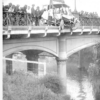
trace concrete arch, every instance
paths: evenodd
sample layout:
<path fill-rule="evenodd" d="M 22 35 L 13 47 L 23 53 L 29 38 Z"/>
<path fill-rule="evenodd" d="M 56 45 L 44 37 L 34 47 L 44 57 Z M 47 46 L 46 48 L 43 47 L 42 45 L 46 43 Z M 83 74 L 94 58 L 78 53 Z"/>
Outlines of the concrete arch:
<path fill-rule="evenodd" d="M 89 43 L 87 45 L 87 43 L 74 49 L 68 52 L 67 53 L 67 58 L 73 54 L 81 50 L 86 48 L 97 44 L 100 43 L 100 42 L 91 42 Z"/>
<path fill-rule="evenodd" d="M 23 45 L 21 46 L 17 46 L 3 51 L 3 55 L 4 57 L 13 53 L 16 52 L 27 50 L 40 50 L 45 51 L 52 54 L 57 57 L 58 56 L 57 53 L 56 53 L 53 51 L 47 48 L 41 46 L 31 45 Z"/>

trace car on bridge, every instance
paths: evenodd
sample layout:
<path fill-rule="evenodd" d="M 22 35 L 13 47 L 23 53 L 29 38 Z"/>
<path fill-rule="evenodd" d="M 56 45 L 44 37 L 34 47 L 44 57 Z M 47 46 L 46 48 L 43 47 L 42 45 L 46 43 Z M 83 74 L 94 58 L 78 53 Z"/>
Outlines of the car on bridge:
<path fill-rule="evenodd" d="M 47 24 L 55 26 L 60 26 L 62 28 L 66 27 L 73 28 L 74 27 L 75 28 L 77 23 L 78 24 L 81 22 L 78 20 L 79 19 L 75 17 L 72 13 L 69 7 L 70 6 L 68 6 L 65 4 L 53 4 L 52 6 L 50 5 L 47 6 L 47 8 L 42 15 L 42 19 L 40 20 L 44 21 L 45 24 Z"/>

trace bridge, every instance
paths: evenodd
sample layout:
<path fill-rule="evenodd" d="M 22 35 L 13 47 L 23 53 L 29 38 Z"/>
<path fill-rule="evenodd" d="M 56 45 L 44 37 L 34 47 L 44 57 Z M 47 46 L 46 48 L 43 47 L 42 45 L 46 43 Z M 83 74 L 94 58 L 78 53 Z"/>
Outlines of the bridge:
<path fill-rule="evenodd" d="M 55 26 L 10 26 L 8 27 L 3 27 L 3 57 L 10 58 L 12 58 L 12 54 L 19 52 L 28 51 L 28 50 L 43 51 L 50 53 L 52 56 L 56 57 L 58 67 L 57 65 L 58 76 L 59 75 L 63 80 L 64 78 L 64 83 L 66 83 L 66 76 L 67 78 L 66 72 L 67 66 L 67 62 L 66 62 L 69 56 L 70 56 L 76 52 L 93 45 L 100 43 L 100 26 L 81 26 L 76 29 L 72 30 L 68 28 L 67 29 L 59 30 L 59 27 Z M 6 73 L 7 66 L 8 65 L 6 64 L 10 62 L 5 61 L 4 64 L 3 69 L 4 67 L 4 73 Z M 32 61 L 31 57 L 29 57 L 33 55 L 31 54 L 29 55 L 28 56 L 26 52 L 27 58 L 27 60 Z M 37 59 L 36 57 L 35 62 Z"/>

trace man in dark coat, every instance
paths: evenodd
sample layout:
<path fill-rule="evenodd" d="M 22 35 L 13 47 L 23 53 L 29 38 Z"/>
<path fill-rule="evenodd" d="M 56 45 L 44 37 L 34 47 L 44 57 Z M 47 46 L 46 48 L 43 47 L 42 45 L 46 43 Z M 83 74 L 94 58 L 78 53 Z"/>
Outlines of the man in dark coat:
<path fill-rule="evenodd" d="M 27 5 L 25 5 L 25 6 L 21 8 L 22 13 L 26 13 L 27 11 Z"/>
<path fill-rule="evenodd" d="M 35 16 L 36 21 L 35 19 L 35 25 L 38 26 L 39 25 L 39 21 L 41 14 L 40 16 L 41 12 L 40 14 L 40 8 L 38 6 L 35 12 L 36 18 Z"/>

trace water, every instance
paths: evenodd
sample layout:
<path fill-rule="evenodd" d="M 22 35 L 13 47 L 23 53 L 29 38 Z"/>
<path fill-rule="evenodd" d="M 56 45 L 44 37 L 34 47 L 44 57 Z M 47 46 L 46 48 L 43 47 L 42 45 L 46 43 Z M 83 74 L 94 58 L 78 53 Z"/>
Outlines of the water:
<path fill-rule="evenodd" d="M 67 93 L 72 96 L 70 97 L 75 100 L 95 100 L 92 92 L 93 92 L 93 89 L 91 84 L 88 80 L 84 80 L 81 84 L 75 80 L 71 80 L 69 77 L 67 80 Z"/>
<path fill-rule="evenodd" d="M 88 78 L 88 77 L 85 72 L 86 71 L 83 71 L 77 70 L 77 73 L 76 74 L 72 74 L 68 73 L 67 78 L 67 95 L 68 93 L 71 97 L 71 99 L 76 100 L 95 100 L 93 93 L 93 87 L 91 83 Z"/>

